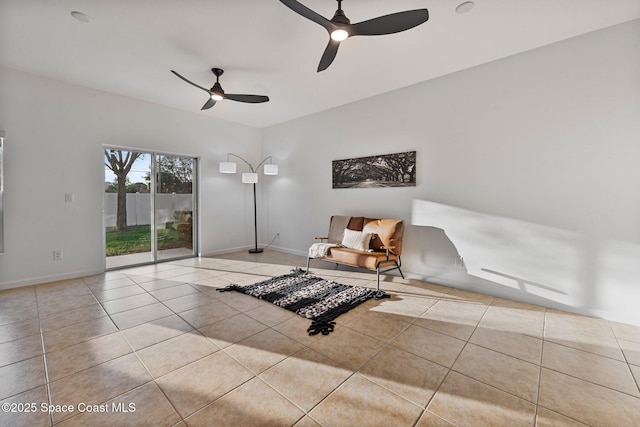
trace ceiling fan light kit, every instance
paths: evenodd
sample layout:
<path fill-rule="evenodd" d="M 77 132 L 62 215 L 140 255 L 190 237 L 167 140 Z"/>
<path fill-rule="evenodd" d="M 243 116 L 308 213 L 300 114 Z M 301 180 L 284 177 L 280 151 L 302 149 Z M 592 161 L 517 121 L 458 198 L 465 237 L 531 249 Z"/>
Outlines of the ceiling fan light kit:
<path fill-rule="evenodd" d="M 341 41 L 345 40 L 349 37 L 349 33 L 346 30 L 342 29 L 336 29 L 338 30 L 334 30 L 331 34 L 331 38 L 336 41 Z"/>
<path fill-rule="evenodd" d="M 415 27 L 425 22 L 429 19 L 428 9 L 419 9 L 399 12 L 382 16 L 354 24 L 347 17 L 342 9 L 342 0 L 338 0 L 338 8 L 331 20 L 329 20 L 295 0 L 279 0 L 286 6 L 300 15 L 324 27 L 330 35 L 330 40 L 322 56 L 317 70 L 318 72 L 326 70 L 334 60 L 341 42 L 352 36 L 360 36 L 383 35 L 401 32 Z"/>

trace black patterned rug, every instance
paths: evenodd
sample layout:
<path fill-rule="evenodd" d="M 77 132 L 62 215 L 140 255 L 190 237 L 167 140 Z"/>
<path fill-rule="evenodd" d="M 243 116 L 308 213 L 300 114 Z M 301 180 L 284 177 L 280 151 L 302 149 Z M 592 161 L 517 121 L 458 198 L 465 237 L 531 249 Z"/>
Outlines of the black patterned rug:
<path fill-rule="evenodd" d="M 232 284 L 224 288 L 219 288 L 218 291 L 238 291 L 270 302 L 313 321 L 307 331 L 311 336 L 320 333 L 326 335 L 333 331 L 335 324 L 334 320 L 340 315 L 376 296 L 376 290 L 362 287 L 345 285 L 305 273 L 303 269 L 298 269 L 289 274 L 279 276 L 253 284 L 244 286 Z"/>

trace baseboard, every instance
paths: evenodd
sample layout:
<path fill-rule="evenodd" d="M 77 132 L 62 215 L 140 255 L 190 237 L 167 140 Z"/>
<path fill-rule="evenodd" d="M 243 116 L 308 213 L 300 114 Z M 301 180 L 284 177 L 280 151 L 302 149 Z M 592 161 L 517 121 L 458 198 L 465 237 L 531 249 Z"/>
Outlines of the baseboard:
<path fill-rule="evenodd" d="M 248 250 L 254 247 L 253 245 L 246 245 L 248 246 L 235 247 L 231 248 L 227 248 L 216 250 L 204 252 L 203 251 L 200 255 L 201 257 L 214 256 L 236 252 L 241 251 Z"/>
<path fill-rule="evenodd" d="M 19 280 L 0 283 L 0 290 L 4 290 L 34 285 L 42 284 L 64 280 L 79 278 L 104 273 L 104 269 L 92 269 L 90 270 L 83 270 L 60 274 L 39 276 L 26 279 Z"/>
<path fill-rule="evenodd" d="M 212 251 L 205 252 L 201 253 L 200 257 L 214 256 L 231 253 L 235 252 L 248 250 L 254 248 L 254 245 L 249 245 L 245 246 L 228 248 Z M 294 250 L 282 247 L 275 246 L 271 246 L 263 245 L 259 244 L 257 247 L 267 249 L 289 254 L 302 256 L 307 257 L 307 251 L 302 251 Z"/>
<path fill-rule="evenodd" d="M 276 251 L 294 255 L 304 256 L 305 257 L 307 256 L 307 252 L 305 251 L 294 250 L 292 249 L 276 246 L 269 246 L 268 248 Z"/>

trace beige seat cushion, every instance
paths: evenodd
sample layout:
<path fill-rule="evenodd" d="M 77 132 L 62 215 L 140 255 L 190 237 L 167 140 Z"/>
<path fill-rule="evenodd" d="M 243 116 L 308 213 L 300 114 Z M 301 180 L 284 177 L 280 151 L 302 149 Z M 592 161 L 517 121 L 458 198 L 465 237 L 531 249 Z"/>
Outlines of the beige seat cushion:
<path fill-rule="evenodd" d="M 392 265 L 397 261 L 398 256 L 394 254 L 390 254 L 388 260 L 385 252 L 364 252 L 352 249 L 339 247 L 335 247 L 330 249 L 329 255 L 323 259 L 328 260 L 333 260 L 337 262 L 365 268 L 371 269 L 375 269 L 379 266 L 384 268 L 387 264 Z"/>

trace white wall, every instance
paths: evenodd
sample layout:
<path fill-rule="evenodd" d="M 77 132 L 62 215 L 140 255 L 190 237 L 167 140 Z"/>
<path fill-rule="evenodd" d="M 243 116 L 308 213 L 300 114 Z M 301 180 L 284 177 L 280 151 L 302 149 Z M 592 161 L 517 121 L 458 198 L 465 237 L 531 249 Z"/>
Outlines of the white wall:
<path fill-rule="evenodd" d="M 93 90 L 45 79 L 3 67 L 0 71 L 0 128 L 8 132 L 5 142 L 5 254 L 0 256 L 0 289 L 99 272 L 104 270 L 102 219 L 102 198 L 104 187 L 103 145 L 129 147 L 144 150 L 155 150 L 201 158 L 201 207 L 202 226 L 200 231 L 203 253 L 214 253 L 236 247 L 246 247 L 253 239 L 252 193 L 249 186 L 243 186 L 238 178 L 218 174 L 218 162 L 225 159 L 228 151 L 250 158 L 259 158 L 261 133 L 259 129 L 217 120 L 203 115 L 192 114 Z M 53 249 L 63 249 L 63 261 L 53 261 Z M 74 193 L 74 203 L 65 203 L 65 193 Z"/>
<path fill-rule="evenodd" d="M 279 247 L 304 254 L 314 236 L 326 232 L 330 214 L 404 218 L 408 224 L 405 240 L 404 269 L 418 277 L 471 290 L 622 321 L 640 324 L 640 175 L 640 21 L 634 21 L 362 101 L 272 127 L 263 130 L 263 150 L 281 164 L 281 175 L 266 185 L 268 233 L 280 233 Z M 331 160 L 398 152 L 418 150 L 417 186 L 413 188 L 352 189 L 331 190 Z M 455 266 L 457 255 L 463 256 L 466 267 Z"/>

